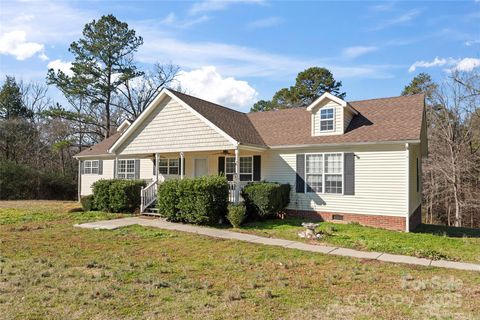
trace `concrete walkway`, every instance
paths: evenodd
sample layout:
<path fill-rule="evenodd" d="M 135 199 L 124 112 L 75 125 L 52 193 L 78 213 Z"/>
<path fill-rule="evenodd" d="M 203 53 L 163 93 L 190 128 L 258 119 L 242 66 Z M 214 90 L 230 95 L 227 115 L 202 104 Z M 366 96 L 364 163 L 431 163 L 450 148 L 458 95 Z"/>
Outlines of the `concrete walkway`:
<path fill-rule="evenodd" d="M 300 250 L 355 258 L 377 260 L 387 262 L 408 264 L 412 265 L 429 266 L 474 271 L 480 271 L 480 264 L 466 263 L 441 260 L 434 260 L 401 255 L 395 255 L 386 253 L 361 251 L 351 249 L 321 245 L 314 245 L 300 242 L 281 239 L 264 237 L 248 234 L 212 228 L 176 223 L 172 223 L 160 218 L 155 219 L 138 217 L 130 217 L 111 220 L 107 220 L 81 224 L 74 226 L 79 228 L 113 230 L 122 227 L 133 225 L 137 225 L 198 234 L 217 238 L 237 240 L 252 243 L 275 246 Z"/>

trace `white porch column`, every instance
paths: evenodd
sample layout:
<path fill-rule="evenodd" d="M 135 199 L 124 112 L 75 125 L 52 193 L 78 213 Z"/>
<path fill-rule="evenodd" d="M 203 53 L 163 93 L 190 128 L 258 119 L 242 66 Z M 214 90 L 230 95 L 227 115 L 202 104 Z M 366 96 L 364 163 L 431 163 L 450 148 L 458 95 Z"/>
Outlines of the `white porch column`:
<path fill-rule="evenodd" d="M 115 161 L 114 169 L 115 168 L 113 176 L 114 176 L 114 178 L 115 180 L 118 176 L 118 157 L 116 154 L 115 158 L 114 162 Z"/>
<path fill-rule="evenodd" d="M 80 203 L 81 199 L 81 181 L 82 177 L 81 172 L 81 159 L 78 159 L 78 200 Z"/>
<path fill-rule="evenodd" d="M 157 183 L 158 183 L 159 173 L 159 163 L 160 157 L 159 153 L 155 153 L 155 175 Z"/>
<path fill-rule="evenodd" d="M 237 204 L 239 203 L 240 195 L 240 185 L 239 168 L 240 164 L 239 157 L 239 151 L 238 144 L 235 149 L 235 168 L 234 181 L 235 185 L 234 196 L 234 203 Z"/>
<path fill-rule="evenodd" d="M 182 152 L 180 152 L 180 175 L 181 179 L 184 179 L 184 153 Z"/>

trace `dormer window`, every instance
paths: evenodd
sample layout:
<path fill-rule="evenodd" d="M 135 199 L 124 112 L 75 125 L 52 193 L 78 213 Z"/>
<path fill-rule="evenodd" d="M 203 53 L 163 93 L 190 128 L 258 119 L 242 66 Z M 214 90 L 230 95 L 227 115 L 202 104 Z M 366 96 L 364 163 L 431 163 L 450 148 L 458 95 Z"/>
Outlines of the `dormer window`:
<path fill-rule="evenodd" d="M 334 129 L 334 119 L 335 109 L 333 108 L 322 108 L 320 111 L 320 131 L 333 131 Z"/>

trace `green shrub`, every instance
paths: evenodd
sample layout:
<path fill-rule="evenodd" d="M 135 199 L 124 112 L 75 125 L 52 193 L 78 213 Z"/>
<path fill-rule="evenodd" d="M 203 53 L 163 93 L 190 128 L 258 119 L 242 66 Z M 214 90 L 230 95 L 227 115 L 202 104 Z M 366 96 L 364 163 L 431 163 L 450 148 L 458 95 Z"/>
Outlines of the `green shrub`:
<path fill-rule="evenodd" d="M 102 179 L 93 183 L 92 187 L 94 198 L 94 204 L 95 208 L 101 211 L 110 211 L 110 186 L 114 183 L 115 179 Z"/>
<path fill-rule="evenodd" d="M 109 211 L 114 212 L 129 212 L 133 213 L 137 209 L 139 208 L 141 200 L 141 189 L 146 185 L 144 180 L 114 180 L 114 182 L 110 184 L 109 195 Z"/>
<path fill-rule="evenodd" d="M 159 186 L 158 195 L 157 206 L 161 215 L 170 221 L 198 224 L 210 224 L 217 223 L 226 216 L 228 201 L 228 184 L 225 176 L 209 176 L 193 179 L 173 180 L 165 181 Z"/>
<path fill-rule="evenodd" d="M 94 198 L 93 193 L 92 195 L 82 196 L 80 200 L 82 207 L 84 211 L 91 211 L 95 210 L 94 202 Z"/>
<path fill-rule="evenodd" d="M 179 212 L 177 208 L 178 199 L 177 195 L 179 180 L 174 179 L 162 182 L 158 187 L 157 198 L 157 207 L 161 215 L 166 218 L 170 221 L 176 222 L 180 222 L 181 218 Z"/>
<path fill-rule="evenodd" d="M 244 187 L 242 191 L 242 196 L 245 202 L 248 217 L 251 219 L 263 219 L 271 217 L 274 217 L 284 209 L 286 208 L 289 202 L 290 188 L 290 184 L 283 184 L 268 182 L 254 182 Z"/>
<path fill-rule="evenodd" d="M 94 206 L 98 210 L 110 212 L 133 212 L 140 206 L 141 196 L 140 194 L 141 188 L 145 186 L 145 181 L 141 180 L 103 179 L 97 181 L 93 184 Z"/>
<path fill-rule="evenodd" d="M 228 207 L 228 211 L 227 218 L 231 225 L 235 228 L 239 228 L 245 219 L 246 217 L 246 209 L 244 203 L 239 203 L 241 204 L 230 204 Z"/>

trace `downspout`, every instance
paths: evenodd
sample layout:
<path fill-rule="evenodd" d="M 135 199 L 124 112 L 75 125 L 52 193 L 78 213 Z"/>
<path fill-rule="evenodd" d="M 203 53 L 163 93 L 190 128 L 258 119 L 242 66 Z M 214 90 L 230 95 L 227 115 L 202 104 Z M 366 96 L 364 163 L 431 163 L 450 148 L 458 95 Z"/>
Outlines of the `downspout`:
<path fill-rule="evenodd" d="M 409 225 L 410 209 L 409 211 L 410 203 L 409 204 L 410 196 L 410 147 L 409 143 L 405 143 L 406 159 L 406 220 L 405 231 L 408 232 L 410 231 Z"/>

